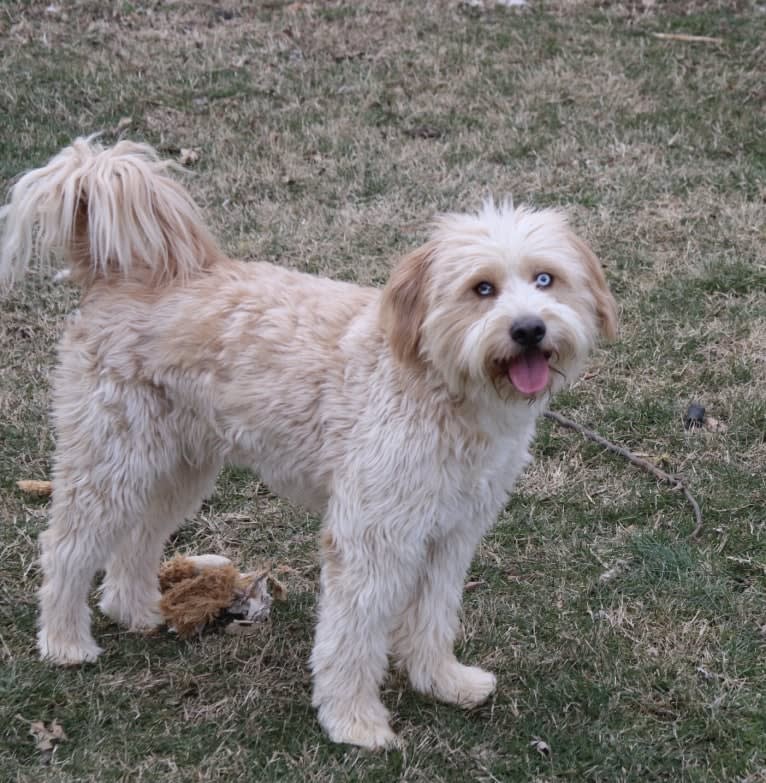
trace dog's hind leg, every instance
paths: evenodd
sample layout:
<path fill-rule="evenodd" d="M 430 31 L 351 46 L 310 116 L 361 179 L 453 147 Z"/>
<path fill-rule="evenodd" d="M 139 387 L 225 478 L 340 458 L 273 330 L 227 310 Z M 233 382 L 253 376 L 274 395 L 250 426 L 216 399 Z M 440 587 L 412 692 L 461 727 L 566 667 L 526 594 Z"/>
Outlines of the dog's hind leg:
<path fill-rule="evenodd" d="M 137 577 L 137 592 L 147 594 L 148 570 L 154 567 L 169 523 L 148 512 L 163 508 L 152 504 L 161 493 L 163 481 L 175 471 L 185 455 L 182 446 L 189 434 L 182 417 L 159 388 L 147 383 L 129 383 L 103 368 L 80 342 L 74 348 L 65 337 L 55 378 L 53 408 L 57 439 L 49 529 L 41 536 L 41 562 L 44 580 L 40 591 L 40 618 L 38 645 L 41 656 L 58 664 L 73 664 L 96 659 L 100 650 L 91 636 L 88 592 L 96 571 L 105 567 L 120 545 L 133 537 L 140 550 L 136 559 L 122 549 L 124 578 Z M 150 528 L 159 522 L 164 526 L 156 535 Z"/>
<path fill-rule="evenodd" d="M 211 493 L 220 467 L 218 462 L 198 467 L 184 464 L 164 480 L 158 482 L 152 494 L 152 500 L 141 522 L 125 532 L 108 561 L 102 586 L 99 607 L 104 614 L 131 630 L 148 630 L 162 623 L 162 617 L 159 611 L 160 595 L 158 581 L 158 573 L 165 541 L 185 520 L 197 512 L 203 499 Z"/>
<path fill-rule="evenodd" d="M 458 616 L 462 598 L 464 579 L 478 541 L 478 533 L 474 530 L 465 530 L 434 541 L 429 548 L 425 566 L 420 575 L 420 580 L 409 605 L 392 636 L 392 645 L 395 657 L 406 669 L 414 689 L 448 703 L 469 708 L 484 702 L 495 689 L 496 681 L 494 675 L 478 667 L 461 664 L 456 658 L 453 650 L 459 624 Z"/>
<path fill-rule="evenodd" d="M 58 664 L 67 665 L 95 660 L 101 651 L 92 637 L 90 629 L 90 613 L 87 602 L 90 585 L 97 570 L 103 566 L 111 543 L 111 531 L 101 518 L 99 526 L 83 524 L 91 515 L 108 513 L 98 499 L 98 494 L 86 486 L 66 492 L 59 490 L 54 483 L 54 492 L 49 528 L 40 536 L 43 583 L 39 592 L 40 608 L 40 625 L 38 635 L 38 647 L 41 657 Z"/>

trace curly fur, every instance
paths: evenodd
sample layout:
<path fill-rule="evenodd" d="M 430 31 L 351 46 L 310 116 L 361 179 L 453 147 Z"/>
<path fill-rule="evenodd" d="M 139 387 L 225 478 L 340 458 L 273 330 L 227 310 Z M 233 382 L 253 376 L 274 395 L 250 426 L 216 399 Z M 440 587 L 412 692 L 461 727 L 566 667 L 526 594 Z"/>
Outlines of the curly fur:
<path fill-rule="evenodd" d="M 3 214 L 6 225 L 0 257 L 0 279 L 11 280 L 25 269 L 34 251 L 63 253 L 84 290 L 81 308 L 66 327 L 53 380 L 53 419 L 57 436 L 50 526 L 41 538 L 43 578 L 38 646 L 42 657 L 63 665 L 94 660 L 101 651 L 91 635 L 87 593 L 96 570 L 105 569 L 100 608 L 131 629 L 149 628 L 161 621 L 157 572 L 165 539 L 185 518 L 195 514 L 224 462 L 252 467 L 278 493 L 323 516 L 321 590 L 311 667 L 319 719 L 331 739 L 375 748 L 395 741 L 379 691 L 391 654 L 407 672 L 414 689 L 466 708 L 485 701 L 496 687 L 493 674 L 458 662 L 454 653 L 463 580 L 481 536 L 491 527 L 529 457 L 528 447 L 550 394 L 575 379 L 599 333 L 612 337 L 616 327 L 615 305 L 594 255 L 558 212 L 488 202 L 478 213 L 439 217 L 428 242 L 400 262 L 383 291 L 317 278 L 267 264 L 237 262 L 225 257 L 205 230 L 191 199 L 149 147 L 122 142 L 110 150 L 82 138 L 16 184 Z M 539 319 L 547 329 L 534 355 L 524 352 L 510 332 L 521 317 Z M 523 357 L 532 357 L 545 386 L 522 394 L 511 369 Z M 534 281 L 541 272 L 552 275 L 555 283 L 544 290 Z M 480 282 L 492 283 L 492 297 L 476 295 Z"/>

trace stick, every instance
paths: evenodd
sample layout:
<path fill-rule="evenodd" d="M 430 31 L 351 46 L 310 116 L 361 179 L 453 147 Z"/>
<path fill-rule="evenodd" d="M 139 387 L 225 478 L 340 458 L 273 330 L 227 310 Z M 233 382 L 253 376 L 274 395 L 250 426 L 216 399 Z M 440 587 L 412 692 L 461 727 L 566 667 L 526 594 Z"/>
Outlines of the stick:
<path fill-rule="evenodd" d="M 693 509 L 696 522 L 696 526 L 690 535 L 691 539 L 697 539 L 702 531 L 703 521 L 700 507 L 686 485 L 682 477 L 672 475 L 662 470 L 648 461 L 639 457 L 627 449 L 609 441 L 597 433 L 553 411 L 547 411 L 544 415 L 564 427 L 575 431 L 606 449 L 625 458 L 634 464 L 655 476 L 658 479 L 671 485 L 675 489 L 680 489 L 688 500 Z"/>

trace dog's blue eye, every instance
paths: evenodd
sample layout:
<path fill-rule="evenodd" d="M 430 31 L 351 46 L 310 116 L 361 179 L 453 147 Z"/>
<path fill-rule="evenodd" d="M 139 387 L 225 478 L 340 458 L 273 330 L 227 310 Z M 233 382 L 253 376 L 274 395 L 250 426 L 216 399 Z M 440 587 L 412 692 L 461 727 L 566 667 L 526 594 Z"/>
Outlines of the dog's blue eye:
<path fill-rule="evenodd" d="M 539 288 L 546 288 L 553 284 L 553 279 L 552 275 L 543 272 L 538 274 L 535 279 L 535 285 Z"/>
<path fill-rule="evenodd" d="M 482 281 L 476 285 L 474 289 L 477 294 L 482 297 L 491 296 L 495 292 L 495 288 L 490 282 Z"/>

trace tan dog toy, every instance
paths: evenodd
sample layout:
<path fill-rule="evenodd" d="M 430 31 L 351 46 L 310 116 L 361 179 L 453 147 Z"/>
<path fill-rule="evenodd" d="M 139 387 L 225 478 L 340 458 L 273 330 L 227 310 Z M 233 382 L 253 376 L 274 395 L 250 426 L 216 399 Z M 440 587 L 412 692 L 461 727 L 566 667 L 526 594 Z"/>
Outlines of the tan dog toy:
<path fill-rule="evenodd" d="M 255 624 L 268 618 L 273 600 L 269 588 L 277 600 L 286 600 L 286 588 L 265 568 L 251 573 L 240 573 L 227 557 L 209 554 L 197 556 L 177 556 L 161 565 L 159 577 L 162 596 L 160 610 L 168 625 L 182 637 L 187 638 L 201 632 L 209 625 L 223 620 L 227 633 L 248 633 L 253 631 Z"/>

